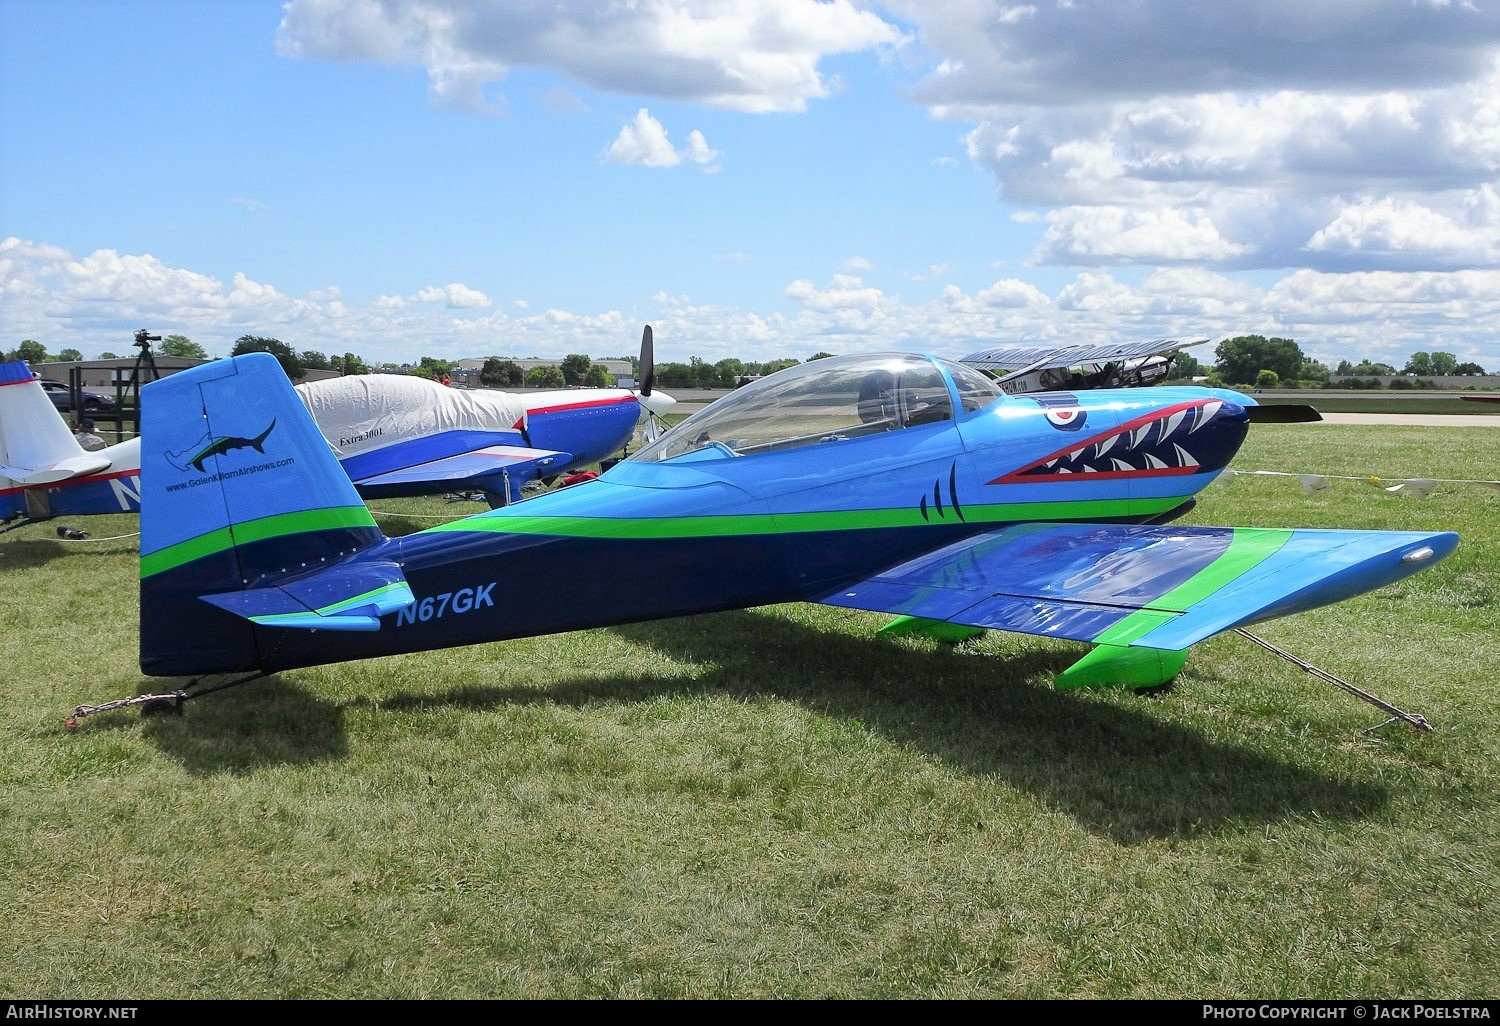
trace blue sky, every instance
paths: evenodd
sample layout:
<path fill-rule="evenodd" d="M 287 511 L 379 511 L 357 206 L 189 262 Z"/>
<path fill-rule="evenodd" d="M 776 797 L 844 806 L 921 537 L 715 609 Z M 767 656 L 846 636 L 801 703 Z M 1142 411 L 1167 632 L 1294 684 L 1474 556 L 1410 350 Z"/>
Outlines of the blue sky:
<path fill-rule="evenodd" d="M 806 358 L 819 351 L 919 350 L 954 357 L 999 344 L 1258 334 L 1293 338 L 1314 359 L 1404 363 L 1413 351 L 1445 352 L 1500 372 L 1500 9 L 1488 0 L 1073 0 L 861 3 L 848 0 L 510 0 L 5 0 L 0 5 L 0 350 L 32 337 L 52 351 L 126 352 L 135 329 L 187 336 L 220 357 L 244 334 L 374 363 L 493 356 L 629 355 L 650 322 L 659 361 Z"/>

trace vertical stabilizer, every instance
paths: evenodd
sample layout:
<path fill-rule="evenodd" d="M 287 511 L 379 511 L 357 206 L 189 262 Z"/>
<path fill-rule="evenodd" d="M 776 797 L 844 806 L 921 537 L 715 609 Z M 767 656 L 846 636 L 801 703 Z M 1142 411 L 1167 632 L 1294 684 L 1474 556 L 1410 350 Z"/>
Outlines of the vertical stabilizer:
<path fill-rule="evenodd" d="M 84 460 L 85 452 L 25 362 L 18 360 L 0 363 L 0 473 L 12 479 L 31 484 L 45 483 L 108 466 L 108 461 L 94 456 Z M 69 464 L 69 460 L 92 469 L 82 471 Z"/>
<path fill-rule="evenodd" d="M 151 382 L 142 388 L 141 611 L 141 668 L 150 675 L 174 676 L 259 669 L 259 639 L 266 623 L 341 630 L 370 628 L 370 617 L 410 601 L 398 568 L 373 556 L 387 542 L 274 356 L 255 353 L 207 364 Z"/>

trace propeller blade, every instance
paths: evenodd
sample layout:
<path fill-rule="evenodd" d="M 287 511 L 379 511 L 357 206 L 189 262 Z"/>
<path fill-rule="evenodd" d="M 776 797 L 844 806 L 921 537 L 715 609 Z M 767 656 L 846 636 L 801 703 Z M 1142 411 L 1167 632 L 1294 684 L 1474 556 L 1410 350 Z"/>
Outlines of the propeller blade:
<path fill-rule="evenodd" d="M 651 325 L 646 325 L 643 331 L 639 363 L 641 386 L 639 390 L 641 396 L 650 396 L 652 391 L 654 379 L 653 334 Z"/>

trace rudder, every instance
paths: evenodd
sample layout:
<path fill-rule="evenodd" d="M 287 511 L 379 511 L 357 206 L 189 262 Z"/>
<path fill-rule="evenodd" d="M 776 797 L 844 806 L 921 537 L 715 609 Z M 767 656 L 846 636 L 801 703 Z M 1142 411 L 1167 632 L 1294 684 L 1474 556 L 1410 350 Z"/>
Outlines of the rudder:
<path fill-rule="evenodd" d="M 290 622 L 301 616 L 316 621 L 334 604 L 347 611 L 354 580 L 369 584 L 370 570 L 383 564 L 367 557 L 388 543 L 277 361 L 268 353 L 252 353 L 192 368 L 147 384 L 142 390 L 140 593 L 140 662 L 143 673 L 159 677 L 253 670 L 260 666 L 258 617 L 263 623 Z M 360 629 L 346 616 L 319 624 L 334 629 Z M 389 570 L 392 591 L 406 588 L 398 570 Z"/>

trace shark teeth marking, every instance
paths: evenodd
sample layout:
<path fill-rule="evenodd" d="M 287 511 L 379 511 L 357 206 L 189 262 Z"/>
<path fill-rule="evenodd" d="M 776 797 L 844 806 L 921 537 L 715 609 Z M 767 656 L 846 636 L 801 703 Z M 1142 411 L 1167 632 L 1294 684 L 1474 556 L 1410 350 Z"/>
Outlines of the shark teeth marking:
<path fill-rule="evenodd" d="M 1060 449 L 994 479 L 991 484 L 1066 478 L 1186 475 L 1221 467 L 1237 443 L 1236 431 L 1243 432 L 1245 416 L 1230 413 L 1238 408 L 1225 400 L 1206 399 L 1178 404 L 1125 419 L 1116 429 L 1103 431 L 1082 444 Z M 1213 420 L 1220 425 L 1202 433 L 1198 431 Z"/>

